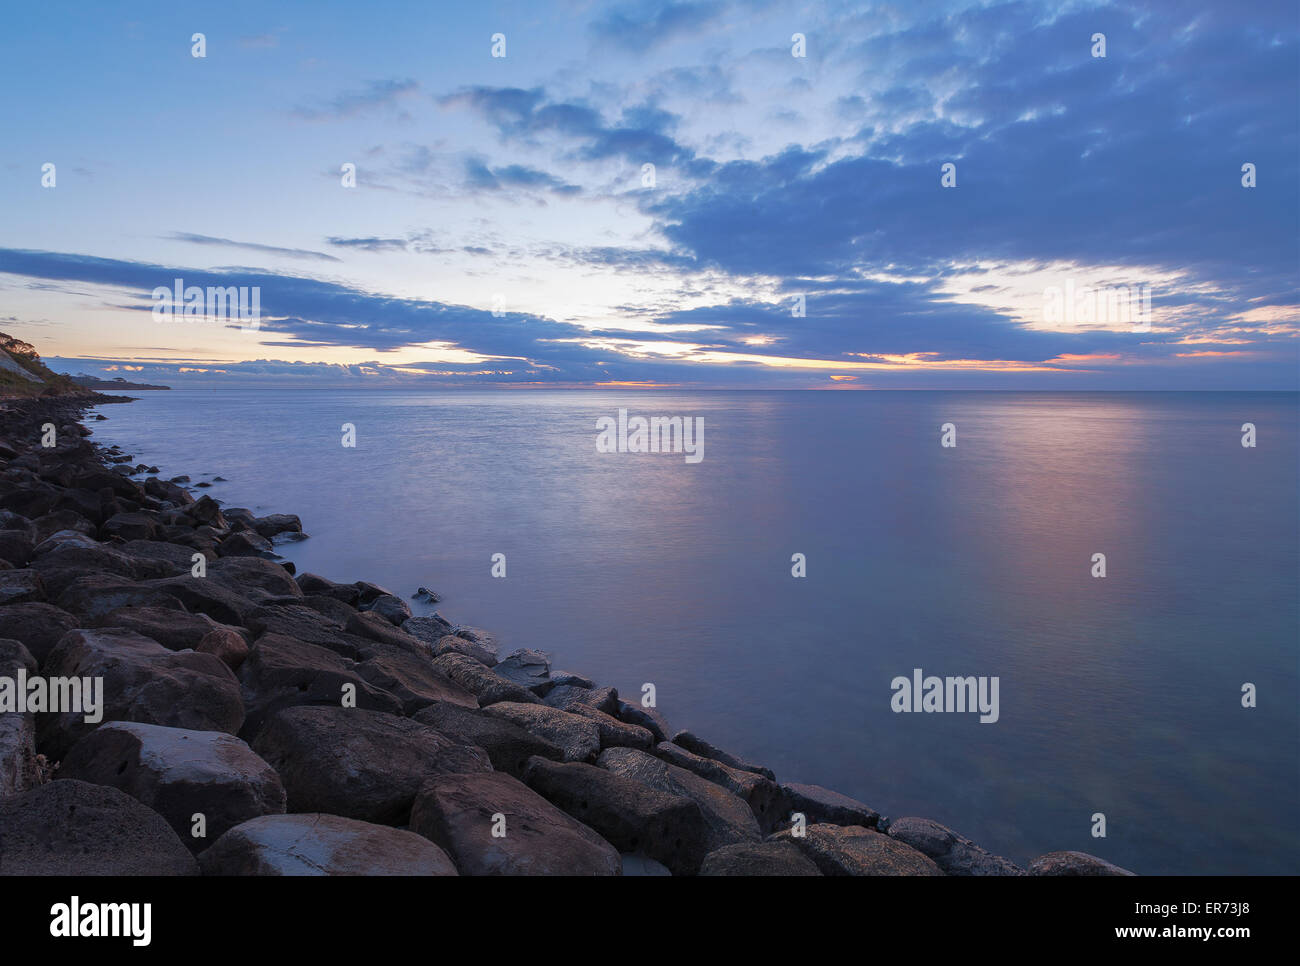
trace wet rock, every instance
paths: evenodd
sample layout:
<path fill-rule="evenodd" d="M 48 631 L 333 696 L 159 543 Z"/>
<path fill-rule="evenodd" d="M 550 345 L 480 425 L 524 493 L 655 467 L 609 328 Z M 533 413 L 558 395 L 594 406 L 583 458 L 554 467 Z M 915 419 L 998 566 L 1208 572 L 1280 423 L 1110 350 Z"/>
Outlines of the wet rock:
<path fill-rule="evenodd" d="M 788 842 L 761 842 L 757 843 L 740 843 L 724 846 L 709 853 L 704 859 L 699 874 L 703 876 L 817 876 L 822 875 L 816 865 L 801 852 L 799 848 Z"/>
<path fill-rule="evenodd" d="M 653 737 L 648 730 L 622 722 L 612 716 L 580 702 L 571 703 L 569 713 L 586 718 L 594 723 L 597 727 L 601 748 L 623 747 L 647 750 L 653 746 Z"/>
<path fill-rule="evenodd" d="M 824 875 L 833 876 L 913 875 L 928 876 L 944 875 L 935 862 L 909 846 L 882 833 L 864 827 L 811 824 L 806 827 L 805 835 L 796 837 L 791 829 L 776 833 L 767 840 L 795 843 Z"/>
<path fill-rule="evenodd" d="M 318 811 L 383 824 L 405 825 L 415 796 L 426 779 L 440 773 L 462 773 L 492 770 L 486 752 L 451 740 L 433 728 L 410 719 L 374 711 L 333 707 L 297 707 L 283 710 L 270 719 L 253 742 L 253 748 L 281 775 L 291 812 Z"/>
<path fill-rule="evenodd" d="M 327 814 L 311 813 L 265 816 L 249 820 L 229 831 L 198 857 L 204 875 L 217 876 L 267 875 L 275 876 L 454 876 L 458 874 L 449 857 L 435 844 L 415 833 Z"/>
<path fill-rule="evenodd" d="M 418 640 L 378 614 L 371 612 L 354 612 L 347 619 L 345 628 L 349 633 L 402 650 L 418 656 L 427 661 L 430 656 L 425 644 Z"/>
<path fill-rule="evenodd" d="M 894 820 L 889 826 L 887 834 L 931 858 L 947 875 L 974 876 L 1015 876 L 1024 875 L 1025 871 L 1005 858 L 991 853 L 939 823 L 923 818 L 905 817 Z"/>
<path fill-rule="evenodd" d="M 544 704 L 564 710 L 572 710 L 570 705 L 579 704 L 599 710 L 608 715 L 616 715 L 619 703 L 617 692 L 614 688 L 607 687 L 596 689 L 567 684 L 553 686 L 544 699 Z"/>
<path fill-rule="evenodd" d="M 0 799 L 0 875 L 39 876 L 78 876 L 197 875 L 197 862 L 163 817 L 115 788 L 71 780 L 60 780 L 38 786 L 21 794 Z"/>
<path fill-rule="evenodd" d="M 550 679 L 555 687 L 564 686 L 571 686 L 590 690 L 595 689 L 596 685 L 593 680 L 573 672 L 565 671 L 551 671 Z"/>
<path fill-rule="evenodd" d="M 1076 851 L 1057 851 L 1040 856 L 1031 862 L 1028 870 L 1030 875 L 1041 876 L 1134 876 L 1134 873 L 1087 853 Z"/>
<path fill-rule="evenodd" d="M 359 598 L 359 591 L 354 585 L 337 583 L 311 573 L 304 573 L 296 577 L 297 582 L 303 593 L 309 595 L 317 595 L 330 597 L 349 605 L 354 605 Z"/>
<path fill-rule="evenodd" d="M 621 852 L 628 853 L 642 852 L 669 868 L 675 875 L 696 874 L 707 851 L 708 827 L 698 805 L 690 799 L 654 789 L 638 781 L 595 766 L 579 762 L 558 763 L 534 756 L 526 768 L 524 782 L 548 800 L 590 828 Z"/>
<path fill-rule="evenodd" d="M 102 721 L 135 721 L 179 728 L 235 734 L 243 723 L 244 711 L 238 682 L 231 671 L 212 655 L 188 651 L 174 652 L 147 638 L 127 630 L 106 628 L 70 630 L 50 653 L 43 670 L 47 677 L 102 678 Z M 38 715 L 38 748 L 60 759 L 78 739 L 96 728 L 99 722 L 86 722 L 84 710 L 65 710 Z"/>
<path fill-rule="evenodd" d="M 273 546 L 270 541 L 254 532 L 245 530 L 233 533 L 221 541 L 217 548 L 218 554 L 223 557 L 233 557 L 246 556 L 257 557 L 264 553 L 273 552 Z"/>
<path fill-rule="evenodd" d="M 269 539 L 283 532 L 302 532 L 301 521 L 297 515 L 292 514 L 276 513 L 257 518 L 252 521 L 253 529 L 264 538 Z"/>
<path fill-rule="evenodd" d="M 452 628 L 450 624 L 435 613 L 427 616 L 410 618 L 401 625 L 402 630 L 428 645 L 432 651 L 433 646 L 442 638 L 451 633 Z"/>
<path fill-rule="evenodd" d="M 601 747 L 600 733 L 595 723 L 582 717 L 538 704 L 504 701 L 484 707 L 485 713 L 513 723 L 559 748 L 565 761 L 587 761 L 595 758 Z"/>
<path fill-rule="evenodd" d="M 409 715 L 434 702 L 447 702 L 477 709 L 478 705 L 476 696 L 435 671 L 427 659 L 403 649 L 377 643 L 371 648 L 361 653 L 365 659 L 358 664 L 356 670 L 367 682 L 395 696 L 402 704 L 403 713 Z"/>
<path fill-rule="evenodd" d="M 260 815 L 282 813 L 285 809 L 285 792 L 275 771 L 242 741 L 225 733 L 170 728 L 141 723 L 109 722 L 82 738 L 61 762 L 58 780 L 75 779 L 118 788 L 163 816 L 191 851 L 198 852 L 235 825 Z M 206 837 L 195 838 L 193 815 L 202 814 L 206 821 Z"/>
<path fill-rule="evenodd" d="M 450 855 L 462 875 L 539 875 L 592 876 L 621 874 L 621 855 L 595 832 L 551 804 L 515 778 L 500 772 L 440 775 L 427 781 L 415 798 L 409 827 L 437 844 Z M 495 827 L 503 830 L 505 835 L 493 835 Z"/>
<path fill-rule="evenodd" d="M 620 700 L 618 706 L 618 716 L 620 720 L 645 728 L 650 731 L 656 742 L 663 742 L 668 740 L 668 736 L 671 732 L 667 722 L 664 718 L 656 709 L 644 707 L 638 703 L 632 703 Z"/>

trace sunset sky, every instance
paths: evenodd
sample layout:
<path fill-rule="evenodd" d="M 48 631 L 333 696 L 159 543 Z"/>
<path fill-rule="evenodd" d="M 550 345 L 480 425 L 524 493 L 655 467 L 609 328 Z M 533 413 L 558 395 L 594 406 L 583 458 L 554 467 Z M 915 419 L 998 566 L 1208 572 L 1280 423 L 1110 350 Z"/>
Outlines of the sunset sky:
<path fill-rule="evenodd" d="M 0 330 L 33 343 L 56 369 L 197 385 L 584 385 L 620 383 L 765 388 L 1300 389 L 1300 143 L 1300 34 L 1295 3 L 728 3 L 321 3 L 25 4 L 8 6 L 0 50 Z M 256 332 L 219 320 L 156 322 L 150 291 L 180 278 L 188 285 L 260 286 L 262 319 Z M 1052 317 L 1047 292 L 1073 288 L 1150 293 L 1149 332 L 1125 322 Z M 202 32 L 207 56 L 193 57 L 191 35 Z M 941 184 L 942 165 L 955 164 L 955 187 Z M 505 34 L 505 57 L 493 57 L 493 34 Z M 356 165 L 356 187 L 341 184 L 346 163 Z M 44 164 L 55 164 L 56 186 L 42 186 Z M 1243 187 L 1244 164 L 1254 165 L 1256 187 Z"/>

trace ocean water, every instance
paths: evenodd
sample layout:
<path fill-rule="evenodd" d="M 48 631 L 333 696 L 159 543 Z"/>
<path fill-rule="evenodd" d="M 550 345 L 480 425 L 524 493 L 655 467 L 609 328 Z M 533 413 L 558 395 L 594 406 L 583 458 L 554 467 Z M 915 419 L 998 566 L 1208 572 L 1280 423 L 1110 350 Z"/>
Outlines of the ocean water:
<path fill-rule="evenodd" d="M 293 389 L 153 392 L 128 405 L 105 406 L 94 435 L 173 475 L 228 478 L 205 491 L 232 505 L 299 514 L 311 539 L 279 548 L 299 568 L 339 580 L 370 579 L 408 597 L 422 584 L 440 592 L 444 617 L 495 631 L 504 646 L 547 649 L 557 668 L 582 672 L 634 699 L 648 681 L 668 722 L 776 770 L 779 779 L 820 783 L 865 801 L 887 816 L 925 815 L 1022 864 L 1050 849 L 1083 849 L 1142 873 L 1300 873 L 1300 728 L 1296 394 L 1252 393 L 1112 393 L 516 391 L 395 392 Z M 681 454 L 598 453 L 596 420 L 623 408 L 634 415 L 703 417 L 703 460 L 689 464 Z M 894 713 L 892 680 L 923 674 L 998 678 L 999 720 L 982 724 L 977 713 Z M 957 447 L 940 447 L 941 424 L 956 425 Z M 491 576 L 491 555 L 506 554 L 506 578 Z M 1257 687 L 1257 708 L 1241 707 L 1245 682 Z M 1107 576 L 1091 576 L 1093 553 L 1106 554 Z M 341 446 L 343 422 L 356 426 L 356 448 Z M 807 577 L 791 576 L 793 553 L 805 554 Z M 1245 422 L 1256 425 L 1257 447 L 1240 445 Z M 1094 813 L 1105 814 L 1106 838 L 1093 837 Z"/>

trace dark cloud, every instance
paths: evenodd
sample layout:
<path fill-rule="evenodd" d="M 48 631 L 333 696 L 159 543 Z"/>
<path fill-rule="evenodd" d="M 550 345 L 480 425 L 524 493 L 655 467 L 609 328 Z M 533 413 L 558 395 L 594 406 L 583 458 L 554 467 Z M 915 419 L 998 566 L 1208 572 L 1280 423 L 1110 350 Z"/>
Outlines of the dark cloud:
<path fill-rule="evenodd" d="M 299 259 L 331 261 L 336 263 L 340 259 L 328 254 L 309 250 L 286 248 L 255 243 L 237 241 L 223 238 L 184 232 L 174 232 L 164 238 L 200 245 L 228 247 Z"/>

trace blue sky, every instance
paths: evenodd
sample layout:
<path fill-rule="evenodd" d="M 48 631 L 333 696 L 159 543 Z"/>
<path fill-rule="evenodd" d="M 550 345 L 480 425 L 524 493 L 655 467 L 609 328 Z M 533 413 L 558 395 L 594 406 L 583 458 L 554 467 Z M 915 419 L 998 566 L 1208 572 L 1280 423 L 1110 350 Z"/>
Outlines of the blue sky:
<path fill-rule="evenodd" d="M 458 4 L 98 4 L 23 5 L 6 10 L 0 77 L 10 94 L 0 112 L 0 329 L 30 341 L 60 369 L 193 384 L 412 385 L 645 385 L 776 388 L 1299 389 L 1300 37 L 1295 3 L 740 4 L 705 2 Z M 179 277 L 188 285 L 257 285 L 263 314 L 255 332 L 219 319 L 157 322 L 150 293 Z M 1051 315 L 1049 292 L 1149 295 L 1149 327 L 1125 319 Z M 191 56 L 193 33 L 206 35 L 206 58 Z M 356 187 L 341 185 L 342 164 L 356 165 Z M 505 57 L 492 57 L 493 34 L 505 34 Z M 56 186 L 41 186 L 44 164 L 55 164 Z M 955 164 L 955 187 L 941 184 L 942 165 Z M 1245 163 L 1255 165 L 1255 187 L 1242 186 Z M 1105 34 L 1106 57 L 1093 57 L 1096 33 Z M 806 56 L 793 56 L 793 35 L 804 35 Z"/>

